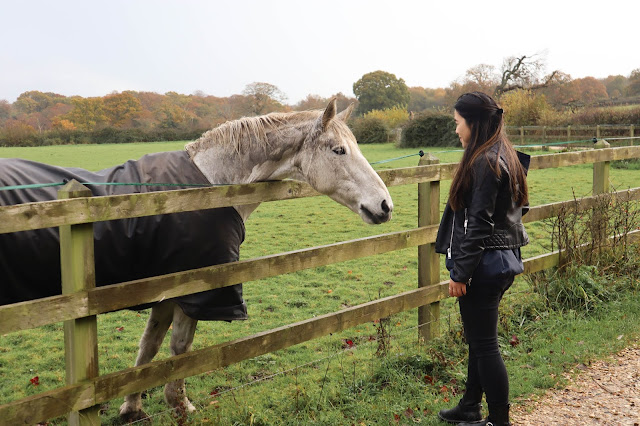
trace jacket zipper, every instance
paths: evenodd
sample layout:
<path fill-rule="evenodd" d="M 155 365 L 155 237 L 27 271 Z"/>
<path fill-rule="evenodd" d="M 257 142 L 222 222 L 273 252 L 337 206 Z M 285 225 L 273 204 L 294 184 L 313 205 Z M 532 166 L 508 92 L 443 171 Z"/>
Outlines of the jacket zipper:
<path fill-rule="evenodd" d="M 451 252 L 451 248 L 452 244 L 454 231 L 455 225 L 455 210 L 453 214 L 452 226 L 452 230 L 450 240 L 450 244 L 447 250 L 447 258 L 450 259 L 452 258 Z"/>
<path fill-rule="evenodd" d="M 455 212 L 454 210 L 452 225 L 452 229 L 449 248 L 447 250 L 447 255 L 448 259 L 452 259 L 451 250 L 454 233 L 455 225 Z M 465 212 L 464 229 L 464 233 L 466 236 L 468 222 L 467 209 L 465 208 L 464 214 Z"/>
<path fill-rule="evenodd" d="M 450 240 L 450 244 L 447 250 L 447 255 L 448 259 L 452 259 L 451 249 L 453 240 L 455 225 L 455 210 L 454 212 L 452 224 L 452 230 Z M 467 208 L 465 208 L 465 209 L 464 232 L 466 236 L 468 224 L 468 215 Z M 469 278 L 467 285 L 470 286 L 472 279 L 473 278 Z"/>
<path fill-rule="evenodd" d="M 464 233 L 466 236 L 467 231 L 468 219 L 467 212 L 467 208 L 466 207 L 464 212 L 465 212 L 464 229 Z"/>
<path fill-rule="evenodd" d="M 465 215 L 464 226 L 464 230 L 465 236 L 467 232 L 468 222 L 467 208 L 465 208 Z M 470 277 L 467 283 L 467 286 L 470 286 L 472 279 L 472 277 Z"/>

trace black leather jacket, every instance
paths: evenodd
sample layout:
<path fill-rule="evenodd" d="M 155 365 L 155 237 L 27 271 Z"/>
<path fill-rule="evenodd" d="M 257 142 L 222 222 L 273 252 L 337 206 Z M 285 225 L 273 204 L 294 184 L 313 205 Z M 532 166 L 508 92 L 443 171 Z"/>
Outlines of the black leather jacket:
<path fill-rule="evenodd" d="M 443 213 L 436 241 L 436 250 L 454 261 L 450 276 L 454 281 L 468 283 L 481 260 L 485 249 L 497 250 L 518 248 L 528 244 L 529 239 L 522 223 L 522 217 L 528 210 L 528 206 L 518 207 L 513 199 L 509 181 L 510 177 L 506 169 L 504 161 L 500 158 L 501 175 L 498 179 L 488 163 L 494 164 L 497 156 L 497 146 L 488 152 L 488 159 L 484 154 L 474 162 L 472 169 L 473 173 L 471 189 L 464 197 L 466 208 L 454 212 L 448 202 Z M 527 172 L 530 156 L 519 152 L 518 157 Z"/>

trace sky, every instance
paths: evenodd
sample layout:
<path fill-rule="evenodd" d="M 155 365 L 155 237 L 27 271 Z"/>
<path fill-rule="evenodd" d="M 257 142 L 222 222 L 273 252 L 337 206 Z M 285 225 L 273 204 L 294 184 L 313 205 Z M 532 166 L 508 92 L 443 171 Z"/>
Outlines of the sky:
<path fill-rule="evenodd" d="M 295 104 L 310 94 L 328 97 L 339 92 L 353 97 L 353 84 L 368 72 L 383 70 L 403 79 L 408 86 L 447 87 L 475 65 L 486 64 L 500 68 L 505 57 L 541 54 L 549 71 L 560 70 L 574 78 L 628 75 L 640 65 L 635 45 L 639 38 L 635 18 L 640 10 L 640 2 L 629 0 L 611 0 L 600 2 L 547 1 L 387 0 L 255 0 L 178 0 L 78 0 L 0 0 L 0 98 L 12 103 L 21 93 L 32 90 L 90 97 L 128 90 L 190 94 L 198 91 L 221 98 L 241 93 L 248 84 L 261 81 L 275 85 L 286 95 L 288 104 Z"/>

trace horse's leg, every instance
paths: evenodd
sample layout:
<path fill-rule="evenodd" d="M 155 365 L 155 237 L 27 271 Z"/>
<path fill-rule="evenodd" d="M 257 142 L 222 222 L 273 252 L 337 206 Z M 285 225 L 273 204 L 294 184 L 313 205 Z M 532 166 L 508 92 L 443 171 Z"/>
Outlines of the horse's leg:
<path fill-rule="evenodd" d="M 139 343 L 139 350 L 135 365 L 138 366 L 150 362 L 157 353 L 172 321 L 173 313 L 174 303 L 170 302 L 164 302 L 156 305 L 152 308 L 151 313 L 144 332 Z M 120 415 L 122 419 L 128 422 L 139 420 L 148 417 L 142 408 L 142 404 L 141 393 L 137 392 L 126 396 L 125 401 L 120 408 Z"/>
<path fill-rule="evenodd" d="M 187 316 L 177 304 L 174 309 L 172 337 L 170 346 L 172 356 L 174 356 L 188 352 L 191 348 L 193 342 L 197 321 Z M 174 408 L 188 412 L 192 412 L 196 409 L 187 398 L 184 378 L 175 381 L 167 383 L 164 391 L 166 404 Z"/>

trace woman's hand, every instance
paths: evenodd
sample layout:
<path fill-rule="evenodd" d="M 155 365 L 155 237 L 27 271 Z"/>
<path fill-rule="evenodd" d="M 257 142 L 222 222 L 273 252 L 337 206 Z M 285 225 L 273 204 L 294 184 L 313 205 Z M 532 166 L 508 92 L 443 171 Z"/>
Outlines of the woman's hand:
<path fill-rule="evenodd" d="M 460 297 L 464 295 L 466 295 L 467 289 L 466 283 L 456 282 L 450 279 L 449 284 L 449 295 L 452 297 Z"/>

